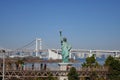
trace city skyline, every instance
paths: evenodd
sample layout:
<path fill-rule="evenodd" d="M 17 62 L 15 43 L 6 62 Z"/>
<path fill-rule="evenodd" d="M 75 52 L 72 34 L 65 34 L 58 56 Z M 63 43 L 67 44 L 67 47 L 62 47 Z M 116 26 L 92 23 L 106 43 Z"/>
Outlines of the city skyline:
<path fill-rule="evenodd" d="M 42 0 L 34 0 L 36 1 L 30 0 L 11 0 L 13 1 L 5 0 L 1 0 L 0 3 L 0 32 L 0 47 L 12 49 L 15 49 L 25 45 L 33 40 L 37 38 L 41 38 L 42 39 L 42 43 L 44 48 L 60 48 L 60 42 L 59 31 L 62 30 L 63 32 L 63 36 L 67 37 L 68 41 L 68 43 L 72 45 L 72 48 L 87 49 L 106 49 L 108 50 L 113 49 L 120 50 L 120 21 L 120 1 L 118 0 L 112 1 L 114 0 L 75 0 L 77 1 L 71 0 Z"/>

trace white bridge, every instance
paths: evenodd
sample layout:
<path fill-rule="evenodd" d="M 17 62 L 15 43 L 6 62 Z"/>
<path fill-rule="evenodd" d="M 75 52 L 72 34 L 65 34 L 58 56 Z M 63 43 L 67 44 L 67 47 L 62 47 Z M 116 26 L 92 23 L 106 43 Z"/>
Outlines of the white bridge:
<path fill-rule="evenodd" d="M 59 59 L 63 58 L 61 56 L 61 49 L 42 49 L 42 40 L 40 38 L 36 38 L 36 39 L 24 46 L 15 50 L 11 50 L 5 49 L 6 53 L 7 56 L 10 57 L 21 57 L 34 56 L 42 58 L 55 59 Z M 106 57 L 110 55 L 116 57 L 120 57 L 120 50 L 95 50 L 79 49 L 72 49 L 70 52 L 69 57 L 71 58 L 75 58 L 73 59 L 78 58 L 84 58 L 92 56 L 93 54 L 97 57 Z M 34 48 L 29 48 L 32 47 Z"/>
<path fill-rule="evenodd" d="M 87 50 L 83 49 L 72 49 L 70 52 L 70 53 L 69 57 L 72 58 L 76 58 L 74 57 L 80 58 L 84 58 L 92 56 L 93 54 L 97 57 L 101 58 L 102 57 L 108 57 L 110 55 L 114 57 L 120 57 L 120 50 L 89 50 L 85 49 Z M 49 52 L 51 59 L 53 55 L 54 56 L 53 60 L 56 56 L 57 59 L 61 59 L 60 52 L 61 54 L 61 49 L 51 49 L 50 53 L 51 52 L 50 54 Z"/>

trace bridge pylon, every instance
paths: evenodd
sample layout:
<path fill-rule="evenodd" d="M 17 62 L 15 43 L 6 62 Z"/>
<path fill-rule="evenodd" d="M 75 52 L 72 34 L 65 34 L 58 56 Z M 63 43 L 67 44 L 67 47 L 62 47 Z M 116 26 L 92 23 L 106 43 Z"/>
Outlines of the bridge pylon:
<path fill-rule="evenodd" d="M 42 50 L 42 39 L 40 38 L 36 38 L 36 48 L 35 49 L 37 58 L 38 56 L 40 57 L 42 56 L 37 54 L 41 51 L 39 50 Z"/>

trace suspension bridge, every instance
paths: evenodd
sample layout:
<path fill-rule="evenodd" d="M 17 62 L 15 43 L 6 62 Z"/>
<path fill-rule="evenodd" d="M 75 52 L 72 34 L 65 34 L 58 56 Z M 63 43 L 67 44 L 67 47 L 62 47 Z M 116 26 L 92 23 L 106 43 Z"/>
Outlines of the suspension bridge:
<path fill-rule="evenodd" d="M 36 39 L 21 47 L 14 50 L 11 50 L 5 49 L 6 53 L 6 56 L 11 57 L 23 57 L 34 56 L 42 58 L 45 58 L 43 57 L 50 59 L 61 59 L 61 49 L 42 49 L 42 39 L 40 38 L 36 38 Z M 102 56 L 106 57 L 110 55 L 116 57 L 120 57 L 120 50 L 94 50 L 90 49 L 92 50 L 82 49 L 72 49 L 70 52 L 69 57 L 72 58 L 77 58 L 75 57 L 80 58 L 84 58 L 92 56 L 92 54 L 95 54 L 96 57 L 102 57 Z"/>

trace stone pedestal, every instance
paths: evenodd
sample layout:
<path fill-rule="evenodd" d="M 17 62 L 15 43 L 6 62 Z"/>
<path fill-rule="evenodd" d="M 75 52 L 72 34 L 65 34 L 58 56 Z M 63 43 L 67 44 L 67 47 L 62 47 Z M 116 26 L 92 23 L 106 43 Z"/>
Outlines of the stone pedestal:
<path fill-rule="evenodd" d="M 73 63 L 61 63 L 57 64 L 59 65 L 59 70 L 62 71 L 67 71 L 71 68 L 72 64 Z M 59 80 L 68 80 L 67 74 L 64 76 L 59 76 Z"/>

